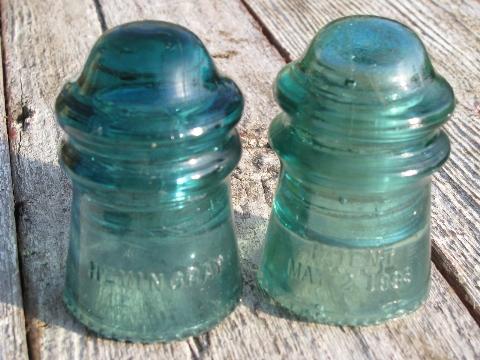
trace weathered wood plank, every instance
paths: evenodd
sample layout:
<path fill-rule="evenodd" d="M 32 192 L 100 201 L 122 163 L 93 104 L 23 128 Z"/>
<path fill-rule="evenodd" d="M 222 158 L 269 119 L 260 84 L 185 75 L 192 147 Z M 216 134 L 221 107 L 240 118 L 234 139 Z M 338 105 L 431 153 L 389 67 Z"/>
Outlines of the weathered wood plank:
<path fill-rule="evenodd" d="M 173 21 L 189 27 L 200 36 L 216 59 L 219 67 L 238 81 L 246 97 L 247 107 L 240 128 L 245 149 L 243 159 L 232 180 L 239 239 L 243 257 L 246 281 L 244 303 L 222 324 L 205 335 L 175 343 L 143 346 L 98 339 L 73 320 L 65 311 L 61 302 L 69 218 L 70 186 L 58 166 L 56 156 L 60 133 L 54 119 L 52 105 L 58 90 L 67 77 L 79 70 L 89 47 L 101 31 L 93 3 L 86 0 L 66 1 L 3 1 L 3 25 L 8 88 L 9 120 L 12 135 L 11 145 L 17 201 L 25 201 L 19 219 L 20 250 L 25 271 L 24 282 L 28 290 L 25 295 L 30 329 L 30 348 L 34 357 L 105 358 L 228 358 L 317 357 L 344 358 L 461 357 L 472 358 L 480 356 L 480 332 L 462 304 L 434 268 L 432 294 L 426 306 L 412 316 L 377 327 L 352 329 L 302 323 L 287 319 L 261 299 L 253 283 L 253 276 L 264 234 L 278 168 L 276 157 L 267 147 L 266 130 L 270 120 L 278 110 L 271 96 L 271 84 L 277 72 L 285 63 L 262 34 L 253 19 L 239 2 L 209 1 L 101 1 L 107 26 L 141 18 L 152 18 Z M 20 124 L 14 121 L 25 105 L 29 116 Z"/>
<path fill-rule="evenodd" d="M 283 315 L 259 298 L 253 279 L 269 213 L 278 169 L 278 162 L 275 156 L 267 147 L 266 130 L 270 121 L 279 110 L 272 98 L 271 84 L 278 71 L 284 64 L 283 59 L 275 52 L 251 17 L 247 16 L 246 9 L 240 4 L 221 1 L 171 1 L 161 3 L 153 0 L 142 1 L 141 6 L 135 6 L 136 2 L 127 0 L 101 0 L 107 26 L 110 27 L 128 21 L 145 18 L 153 18 L 180 23 L 198 34 L 216 59 L 219 68 L 234 78 L 243 90 L 246 100 L 246 112 L 240 126 L 244 148 L 244 154 L 238 169 L 233 174 L 232 185 L 240 247 L 242 252 L 246 284 L 243 304 L 221 325 L 201 338 L 207 341 L 199 347 L 207 357 L 212 358 L 293 357 L 315 358 L 319 354 L 333 358 L 350 358 L 367 357 L 378 358 L 445 357 L 458 358 L 462 356 L 473 358 L 479 355 L 480 331 L 461 302 L 434 267 L 433 272 L 433 286 L 429 303 L 415 315 L 379 327 L 351 329 L 330 327 L 296 322 L 278 317 Z"/>
<path fill-rule="evenodd" d="M 458 291 L 476 318 L 480 322 L 480 123 L 480 33 L 480 3 L 476 1 L 399 1 L 395 0 L 381 1 L 358 0 L 352 1 L 322 1 L 308 2 L 300 0 L 244 0 L 252 13 L 259 18 L 274 41 L 282 47 L 288 57 L 295 59 L 299 57 L 316 32 L 328 22 L 339 17 L 356 14 L 372 14 L 393 18 L 410 26 L 420 35 L 432 57 L 435 68 L 453 85 L 458 103 L 454 115 L 446 128 L 452 143 L 452 151 L 450 159 L 442 169 L 434 176 L 432 222 L 433 258 L 436 264 Z"/>
<path fill-rule="evenodd" d="M 0 67 L 0 174 L 0 335 L 0 359 L 26 359 L 28 355 L 27 351 L 26 332 L 23 309 L 19 267 L 17 249 L 17 243 L 14 216 L 14 205 L 9 152 L 6 122 L 5 103 L 3 87 L 3 71 Z"/>

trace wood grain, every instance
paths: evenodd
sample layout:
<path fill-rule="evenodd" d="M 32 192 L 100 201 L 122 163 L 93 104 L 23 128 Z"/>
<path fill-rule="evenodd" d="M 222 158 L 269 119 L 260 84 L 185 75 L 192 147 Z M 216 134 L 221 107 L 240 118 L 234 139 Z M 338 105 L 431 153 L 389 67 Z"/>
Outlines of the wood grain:
<path fill-rule="evenodd" d="M 246 111 L 240 126 L 244 148 L 243 160 L 232 176 L 232 188 L 239 242 L 242 254 L 245 280 L 244 300 L 234 313 L 215 329 L 201 336 L 179 342 L 144 346 L 99 339 L 87 331 L 66 313 L 61 301 L 68 234 L 70 186 L 57 163 L 57 148 L 61 134 L 54 120 L 52 105 L 58 90 L 66 78 L 78 72 L 90 47 L 101 29 L 93 3 L 86 0 L 66 1 L 2 0 L 2 29 L 4 37 L 11 145 L 16 196 L 24 205 L 18 221 L 21 258 L 23 262 L 27 318 L 30 329 L 29 344 L 34 359 L 55 357 L 107 359 L 114 358 L 180 358 L 246 358 L 412 358 L 474 358 L 480 356 L 480 330 L 458 298 L 434 267 L 432 292 L 426 306 L 411 316 L 379 326 L 366 328 L 331 327 L 298 322 L 288 318 L 265 301 L 254 285 L 253 277 L 259 258 L 278 170 L 278 161 L 267 145 L 266 132 L 269 122 L 278 110 L 271 95 L 271 85 L 277 72 L 285 63 L 240 2 L 215 0 L 181 1 L 100 1 L 97 7 L 107 27 L 131 20 L 152 18 L 177 22 L 190 28 L 200 36 L 215 59 L 219 68 L 237 81 L 246 96 Z M 27 106 L 29 116 L 19 123 L 15 122 L 23 106 Z"/>
<path fill-rule="evenodd" d="M 264 29 L 285 54 L 287 58 L 297 59 L 301 55 L 316 32 L 330 21 L 343 16 L 358 14 L 370 14 L 388 17 L 401 21 L 415 30 L 424 42 L 432 58 L 436 70 L 446 78 L 454 88 L 457 100 L 456 112 L 445 127 L 452 143 L 452 151 L 449 162 L 434 176 L 432 220 L 433 259 L 438 267 L 458 291 L 480 324 L 480 93 L 480 3 L 476 1 L 427 1 L 405 0 L 372 1 L 364 0 L 347 1 L 257 0 L 244 0 L 252 13 L 263 23 Z"/>
<path fill-rule="evenodd" d="M 7 359 L 24 359 L 28 357 L 27 350 L 26 333 L 22 300 L 22 294 L 17 249 L 17 244 L 14 214 L 14 205 L 7 131 L 4 93 L 3 88 L 3 72 L 0 67 L 0 181 L 0 335 L 0 360 Z"/>

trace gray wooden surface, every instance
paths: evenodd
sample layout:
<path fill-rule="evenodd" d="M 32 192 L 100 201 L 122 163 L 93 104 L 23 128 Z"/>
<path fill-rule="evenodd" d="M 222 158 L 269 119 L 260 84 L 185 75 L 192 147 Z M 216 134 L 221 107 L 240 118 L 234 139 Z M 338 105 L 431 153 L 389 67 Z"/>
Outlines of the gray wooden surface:
<path fill-rule="evenodd" d="M 479 53 L 480 8 L 474 1 L 458 2 L 374 1 L 226 0 L 136 0 L 1 0 L 4 85 L 11 167 L 8 158 L 5 122 L 0 125 L 0 236 L 0 332 L 0 359 L 20 358 L 28 355 L 33 358 L 146 358 L 268 359 L 273 358 L 435 358 L 480 358 L 480 329 L 472 314 L 478 318 L 480 281 L 478 221 L 479 201 L 479 97 Z M 223 323 L 205 334 L 178 342 L 148 345 L 122 343 L 98 338 L 75 321 L 65 310 L 61 301 L 68 236 L 70 185 L 58 165 L 57 151 L 61 133 L 53 117 L 53 101 L 64 81 L 78 73 L 91 46 L 103 29 L 137 19 L 157 19 L 175 22 L 190 28 L 203 40 L 219 67 L 239 84 L 246 98 L 246 111 L 239 126 L 244 149 L 242 161 L 232 176 L 232 190 L 237 230 L 246 284 L 242 303 Z M 416 29 L 428 47 L 436 67 L 454 86 L 459 102 L 456 113 L 447 128 L 453 143 L 452 159 L 435 179 L 433 222 L 434 260 L 432 290 L 426 305 L 414 314 L 379 326 L 357 328 L 333 327 L 294 321 L 267 303 L 256 288 L 253 278 L 258 262 L 278 171 L 278 161 L 267 145 L 266 130 L 271 119 L 279 111 L 270 92 L 274 77 L 287 60 L 298 57 L 315 31 L 334 18 L 353 13 L 373 13 L 399 19 Z M 17 219 L 16 229 L 23 287 L 23 310 L 16 251 L 10 171 L 13 179 Z"/>
<path fill-rule="evenodd" d="M 0 359 L 21 359 L 27 357 L 26 336 L 24 316 L 22 302 L 22 293 L 20 279 L 15 228 L 14 211 L 14 205 L 9 154 L 5 112 L 5 101 L 3 87 L 0 87 L 0 116 L 2 120 L 0 124 Z M 0 80 L 3 84 L 3 72 L 0 67 Z"/>

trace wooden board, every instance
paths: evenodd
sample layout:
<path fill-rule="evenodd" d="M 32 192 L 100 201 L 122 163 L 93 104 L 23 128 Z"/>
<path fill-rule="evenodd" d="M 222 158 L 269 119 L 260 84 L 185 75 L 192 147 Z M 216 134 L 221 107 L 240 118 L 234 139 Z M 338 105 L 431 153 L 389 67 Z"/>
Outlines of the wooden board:
<path fill-rule="evenodd" d="M 240 2 L 215 0 L 181 1 L 100 1 L 95 9 L 94 3 L 86 0 L 66 1 L 3 0 L 2 5 L 6 67 L 9 94 L 8 99 L 12 138 L 10 146 L 13 157 L 16 198 L 24 204 L 19 219 L 20 252 L 23 263 L 26 305 L 28 316 L 30 354 L 35 358 L 66 357 L 103 359 L 116 358 L 247 358 L 319 358 L 400 358 L 423 357 L 474 358 L 480 356 L 480 330 L 442 276 L 434 268 L 432 293 L 426 306 L 413 315 L 381 326 L 362 328 L 330 327 L 293 321 L 266 303 L 256 289 L 253 279 L 262 243 L 278 170 L 278 161 L 267 146 L 266 131 L 269 121 L 278 110 L 271 96 L 271 85 L 277 72 L 285 63 L 264 35 L 254 19 Z M 246 111 L 240 126 L 244 148 L 243 160 L 232 176 L 233 197 L 239 241 L 242 254 L 246 282 L 243 303 L 221 325 L 204 335 L 179 342 L 144 346 L 99 339 L 76 322 L 67 314 L 61 302 L 68 231 L 70 186 L 57 164 L 57 148 L 61 134 L 53 116 L 53 101 L 64 79 L 78 72 L 90 47 L 102 29 L 96 11 L 108 27 L 133 19 L 152 18 L 177 22 L 190 28 L 199 35 L 215 58 L 219 67 L 238 82 L 246 97 Z M 24 121 L 14 122 L 24 104 L 28 110 Z"/>
<path fill-rule="evenodd" d="M 27 358 L 27 347 L 22 299 L 22 294 L 17 249 L 17 244 L 14 215 L 14 205 L 7 131 L 4 93 L 3 88 L 3 72 L 0 67 L 0 180 L 0 335 L 0 360 L 7 359 L 20 359 Z"/>
<path fill-rule="evenodd" d="M 370 1 L 366 0 L 351 1 L 253 0 L 244 0 L 252 14 L 262 22 L 264 30 L 287 59 L 298 59 L 316 32 L 330 21 L 343 16 L 358 14 L 370 14 L 388 17 L 401 21 L 415 30 L 424 42 L 432 58 L 436 70 L 446 78 L 454 88 L 457 100 L 456 112 L 445 127 L 452 143 L 452 151 L 449 162 L 434 176 L 432 220 L 433 260 L 466 303 L 472 313 L 480 324 L 480 106 L 480 3 L 476 1 L 425 1 L 407 0 Z"/>

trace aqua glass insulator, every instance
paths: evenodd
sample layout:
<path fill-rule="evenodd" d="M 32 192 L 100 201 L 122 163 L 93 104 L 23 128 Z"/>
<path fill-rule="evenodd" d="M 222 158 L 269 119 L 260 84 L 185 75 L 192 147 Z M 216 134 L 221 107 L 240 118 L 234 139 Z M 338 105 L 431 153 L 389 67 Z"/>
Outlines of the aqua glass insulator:
<path fill-rule="evenodd" d="M 65 85 L 57 99 L 56 110 L 57 119 L 67 135 L 61 150 L 61 163 L 74 184 L 71 217 L 71 235 L 67 263 L 64 300 L 71 313 L 90 329 L 106 337 L 145 342 L 176 339 L 199 333 L 212 327 L 230 313 L 237 303 L 241 292 L 241 278 L 236 240 L 233 229 L 229 189 L 229 175 L 240 159 L 241 151 L 239 136 L 234 127 L 241 117 L 244 98 L 234 82 L 218 73 L 205 47 L 193 33 L 180 26 L 164 22 L 145 21 L 126 24 L 105 32 L 94 46 L 78 79 Z"/>
<path fill-rule="evenodd" d="M 269 132 L 270 144 L 279 157 L 282 165 L 258 277 L 260 285 L 277 303 L 302 318 L 323 323 L 355 325 L 376 323 L 413 311 L 427 298 L 430 281 L 430 196 L 431 174 L 445 162 L 449 154 L 449 140 L 440 127 L 454 110 L 454 95 L 448 83 L 435 72 L 422 43 L 414 32 L 396 21 L 372 16 L 355 16 L 340 19 L 329 24 L 316 35 L 303 58 L 288 65 L 279 73 L 275 88 L 276 99 L 284 111 L 273 120 Z"/>

